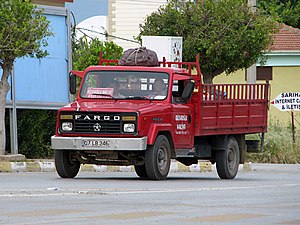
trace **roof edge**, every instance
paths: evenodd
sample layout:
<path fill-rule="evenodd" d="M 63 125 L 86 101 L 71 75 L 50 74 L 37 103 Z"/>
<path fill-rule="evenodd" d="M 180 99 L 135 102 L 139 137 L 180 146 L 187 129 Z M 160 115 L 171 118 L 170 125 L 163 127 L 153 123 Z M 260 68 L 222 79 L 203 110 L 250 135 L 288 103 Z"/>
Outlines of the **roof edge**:
<path fill-rule="evenodd" d="M 300 50 L 289 50 L 291 51 L 287 50 L 281 50 L 283 51 L 279 50 L 274 50 L 276 51 L 272 51 L 265 54 L 268 55 L 300 55 Z"/>

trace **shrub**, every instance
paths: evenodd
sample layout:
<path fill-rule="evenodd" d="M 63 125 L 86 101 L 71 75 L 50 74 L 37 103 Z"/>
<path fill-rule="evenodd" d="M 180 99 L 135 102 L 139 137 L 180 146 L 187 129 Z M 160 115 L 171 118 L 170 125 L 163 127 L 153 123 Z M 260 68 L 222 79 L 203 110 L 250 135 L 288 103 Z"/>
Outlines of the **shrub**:
<path fill-rule="evenodd" d="M 247 161 L 255 162 L 268 163 L 300 163 L 300 139 L 299 135 L 296 130 L 295 138 L 295 142 L 293 142 L 292 135 L 292 129 L 291 125 L 285 125 L 278 120 L 271 118 L 269 122 L 268 132 L 265 135 L 265 140 L 264 144 L 263 151 L 259 153 L 251 153 L 247 154 Z M 256 135 L 251 135 L 248 139 L 257 138 L 259 137 Z"/>
<path fill-rule="evenodd" d="M 32 159 L 35 158 L 52 158 L 54 154 L 53 150 L 51 148 L 51 137 L 55 132 L 55 127 L 56 117 L 57 111 L 54 110 L 18 109 L 17 112 L 18 152 L 26 156 L 26 158 Z M 6 150 L 12 149 L 10 147 L 10 138 L 9 113 L 6 109 L 6 114 L 5 123 L 7 132 L 6 139 Z"/>
<path fill-rule="evenodd" d="M 19 153 L 24 154 L 28 158 L 53 158 L 53 151 L 51 148 L 51 137 L 55 132 L 55 127 L 56 117 L 57 111 L 51 110 L 23 110 L 19 109 L 17 114 L 18 120 L 18 133 Z"/>

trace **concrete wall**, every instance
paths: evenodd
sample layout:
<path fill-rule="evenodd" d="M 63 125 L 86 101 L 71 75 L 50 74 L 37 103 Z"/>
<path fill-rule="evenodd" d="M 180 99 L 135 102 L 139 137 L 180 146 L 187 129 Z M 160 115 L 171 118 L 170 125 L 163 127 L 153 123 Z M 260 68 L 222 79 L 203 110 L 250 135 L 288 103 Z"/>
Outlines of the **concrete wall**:
<path fill-rule="evenodd" d="M 275 67 L 275 65 L 272 69 L 273 73 L 273 79 L 274 80 L 270 81 L 271 87 L 271 93 L 270 100 L 272 100 L 276 97 L 283 92 L 300 92 L 300 66 L 285 66 Z M 245 70 L 241 70 L 233 74 L 226 76 L 223 74 L 214 78 L 214 83 L 245 83 Z M 283 123 L 287 124 L 291 124 L 291 116 L 289 112 L 285 112 L 281 111 L 274 107 L 275 106 L 270 105 L 269 118 L 278 119 Z M 298 128 L 300 125 L 300 112 L 295 110 L 295 120 L 299 121 L 294 123 Z M 258 81 L 259 83 L 263 81 Z"/>

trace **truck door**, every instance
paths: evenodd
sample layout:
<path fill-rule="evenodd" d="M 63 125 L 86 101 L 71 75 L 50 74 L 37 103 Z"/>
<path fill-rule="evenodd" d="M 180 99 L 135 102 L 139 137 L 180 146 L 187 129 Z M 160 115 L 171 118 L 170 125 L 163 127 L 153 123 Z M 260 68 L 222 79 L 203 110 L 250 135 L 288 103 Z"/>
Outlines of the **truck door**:
<path fill-rule="evenodd" d="M 182 90 L 184 87 L 184 81 L 180 80 L 179 81 L 175 80 L 174 80 L 173 84 L 172 93 L 172 104 L 173 108 L 172 113 L 172 129 L 174 133 L 175 141 L 175 148 L 178 149 L 184 149 L 193 148 L 194 136 L 194 129 L 193 122 L 194 124 L 193 111 L 193 105 L 190 103 L 186 103 L 182 102 L 180 97 L 182 92 Z"/>
<path fill-rule="evenodd" d="M 174 104 L 173 107 L 172 119 L 173 123 L 173 129 L 175 140 L 175 148 L 185 149 L 188 148 L 192 148 L 193 146 L 194 133 L 193 130 L 192 121 L 193 121 L 191 108 L 187 105 L 183 104 Z"/>

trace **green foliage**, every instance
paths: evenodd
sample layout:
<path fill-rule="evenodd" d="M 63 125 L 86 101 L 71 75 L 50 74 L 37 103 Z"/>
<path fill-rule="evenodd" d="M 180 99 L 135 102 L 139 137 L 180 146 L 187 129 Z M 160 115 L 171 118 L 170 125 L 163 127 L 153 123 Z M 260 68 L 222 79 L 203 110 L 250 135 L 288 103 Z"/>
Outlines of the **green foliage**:
<path fill-rule="evenodd" d="M 0 3 L 0 62 L 1 66 L 5 61 L 13 61 L 17 58 L 29 55 L 30 56 L 40 58 L 46 56 L 47 52 L 41 48 L 47 46 L 47 40 L 44 38 L 53 34 L 49 30 L 49 21 L 47 21 L 41 10 L 37 10 L 35 5 L 28 0 L 2 0 Z"/>
<path fill-rule="evenodd" d="M 18 110 L 18 134 L 19 152 L 24 155 L 28 158 L 48 158 L 53 157 L 53 151 L 50 146 L 51 146 L 51 136 L 55 133 L 56 111 L 44 110 Z"/>
<path fill-rule="evenodd" d="M 298 0 L 258 0 L 258 7 L 264 11 L 264 12 L 273 17 L 278 21 L 294 27 L 300 29 L 300 1 Z"/>
<path fill-rule="evenodd" d="M 233 0 L 219 1 L 211 0 L 199 1 L 195 5 L 192 1 L 179 3 L 175 0 L 171 0 L 167 5 L 161 7 L 146 18 L 145 23 L 140 26 L 140 33 L 138 39 L 143 35 L 158 35 L 183 36 L 183 57 L 184 61 L 194 61 L 196 54 L 200 53 L 200 61 L 205 83 L 211 83 L 214 77 L 224 72 L 228 74 L 250 66 L 259 59 L 262 63 L 265 59 L 264 55 L 272 41 L 272 33 L 276 32 L 277 26 L 275 21 L 259 12 L 253 13 L 247 4 L 247 1 L 241 0 Z"/>
<path fill-rule="evenodd" d="M 120 46 L 117 45 L 112 42 L 105 42 L 101 41 L 98 39 L 92 39 L 88 41 L 85 37 L 83 37 L 76 41 L 73 41 L 73 69 L 82 71 L 84 70 L 89 66 L 94 65 L 98 65 L 100 52 L 104 53 L 103 54 L 103 58 L 106 59 L 118 59 L 121 57 L 123 50 Z"/>
<path fill-rule="evenodd" d="M 18 135 L 19 153 L 24 154 L 28 158 L 53 158 L 53 151 L 51 148 L 51 137 L 55 132 L 55 124 L 57 111 L 45 110 L 18 110 L 17 119 L 18 117 Z M 102 42 L 96 39 L 89 42 L 85 42 L 81 39 L 75 47 L 76 51 L 73 52 L 73 57 L 74 69 L 83 70 L 88 66 L 98 64 L 99 58 L 99 52 L 102 51 L 106 59 L 119 59 L 122 53 L 122 48 L 111 42 L 107 43 Z M 8 116 L 6 116 L 6 125 L 8 131 L 9 129 L 9 123 Z M 9 135 L 7 138 L 7 148 L 10 148 Z"/>
<path fill-rule="evenodd" d="M 5 119 L 5 112 L 3 109 L 5 108 L 6 96 L 10 88 L 10 84 L 8 82 L 8 78 L 11 72 L 15 59 L 21 57 L 27 56 L 41 58 L 47 56 L 47 51 L 42 48 L 47 47 L 47 42 L 46 37 L 52 35 L 51 31 L 49 29 L 49 22 L 43 14 L 41 10 L 37 10 L 35 5 L 29 0 L 1 0 L 0 3 L 0 65 L 2 69 L 2 73 L 0 85 L 0 154 L 5 154 L 5 140 L 6 142 L 4 121 Z"/>
<path fill-rule="evenodd" d="M 263 149 L 263 152 L 259 153 L 253 153 L 247 154 L 247 161 L 255 162 L 268 163 L 300 163 L 300 140 L 299 131 L 296 130 L 296 135 L 295 139 L 297 140 L 293 144 L 292 137 L 292 130 L 290 125 L 287 126 L 283 124 L 278 120 L 270 119 L 269 122 L 268 132 L 265 135 L 265 141 Z M 254 137 L 252 134 L 252 138 L 258 139 L 258 136 Z"/>
<path fill-rule="evenodd" d="M 53 150 L 51 148 L 51 137 L 55 132 L 55 126 L 57 111 L 51 110 L 30 110 L 18 109 L 17 112 L 18 138 L 18 149 L 20 154 L 24 154 L 27 158 L 31 159 L 38 158 L 52 158 L 54 154 Z M 6 123 L 6 130 L 10 130 L 9 123 L 9 117 L 7 109 L 5 125 Z M 6 140 L 6 149 L 10 149 L 10 134 L 9 131 Z"/>

